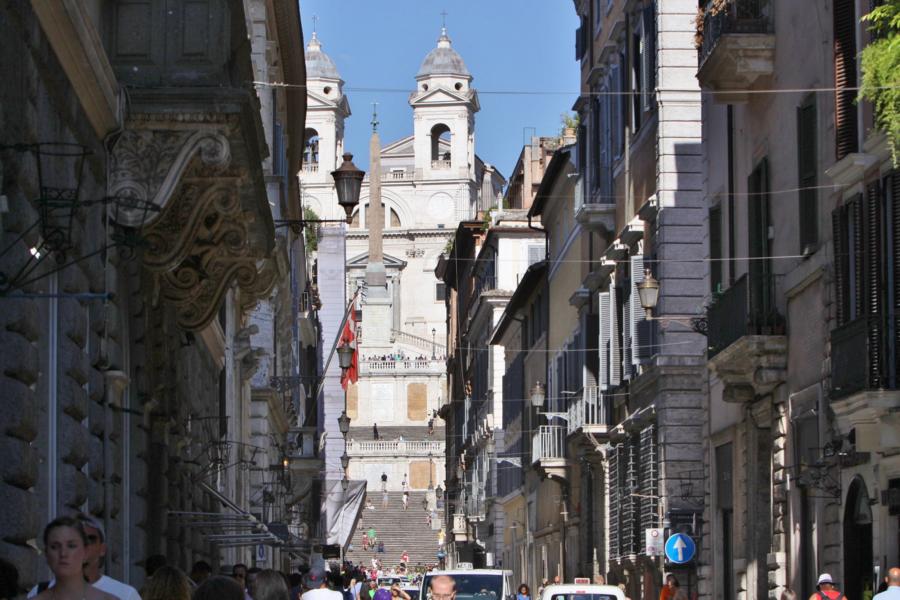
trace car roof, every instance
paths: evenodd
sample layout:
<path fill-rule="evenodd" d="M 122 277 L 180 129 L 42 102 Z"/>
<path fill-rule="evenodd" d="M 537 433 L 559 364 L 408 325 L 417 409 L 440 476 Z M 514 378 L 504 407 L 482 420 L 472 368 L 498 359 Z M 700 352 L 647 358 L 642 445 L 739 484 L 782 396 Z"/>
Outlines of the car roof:
<path fill-rule="evenodd" d="M 542 598 L 551 596 L 554 594 L 566 594 L 570 593 L 591 594 L 600 594 L 613 595 L 617 597 L 625 597 L 617 586 L 608 585 L 586 584 L 553 584 L 544 588 L 542 594 Z"/>
<path fill-rule="evenodd" d="M 425 576 L 446 575 L 480 574 L 495 575 L 503 575 L 512 572 L 499 569 L 456 569 L 454 570 L 437 570 L 426 573 Z"/>

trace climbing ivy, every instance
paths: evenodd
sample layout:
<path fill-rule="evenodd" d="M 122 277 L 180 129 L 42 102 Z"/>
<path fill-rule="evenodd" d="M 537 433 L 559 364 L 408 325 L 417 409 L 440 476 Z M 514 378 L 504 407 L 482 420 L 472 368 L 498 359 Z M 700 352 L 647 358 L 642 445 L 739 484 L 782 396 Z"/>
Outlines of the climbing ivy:
<path fill-rule="evenodd" d="M 859 98 L 872 102 L 875 111 L 876 125 L 886 133 L 892 152 L 894 166 L 900 165 L 900 0 L 887 0 L 862 18 L 870 24 L 870 28 L 875 38 L 863 51 L 861 55 L 862 82 L 860 87 Z"/>

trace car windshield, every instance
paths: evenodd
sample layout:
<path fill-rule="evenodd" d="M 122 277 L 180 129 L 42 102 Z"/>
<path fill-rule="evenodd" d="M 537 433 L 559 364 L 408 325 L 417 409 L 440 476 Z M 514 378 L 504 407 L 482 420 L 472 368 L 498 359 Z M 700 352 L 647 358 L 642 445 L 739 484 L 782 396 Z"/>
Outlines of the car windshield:
<path fill-rule="evenodd" d="M 567 593 L 553 594 L 550 598 L 550 600 L 616 600 L 615 596 L 607 594 L 595 594 L 574 592 L 572 593 Z"/>
<path fill-rule="evenodd" d="M 456 600 L 502 600 L 503 578 L 502 574 L 487 574 L 474 572 L 470 573 L 458 573 L 446 576 L 452 578 L 455 582 Z M 426 575 L 423 585 L 426 595 L 426 600 L 431 600 L 431 591 L 430 587 L 433 577 L 441 577 L 441 573 L 434 576 Z"/>

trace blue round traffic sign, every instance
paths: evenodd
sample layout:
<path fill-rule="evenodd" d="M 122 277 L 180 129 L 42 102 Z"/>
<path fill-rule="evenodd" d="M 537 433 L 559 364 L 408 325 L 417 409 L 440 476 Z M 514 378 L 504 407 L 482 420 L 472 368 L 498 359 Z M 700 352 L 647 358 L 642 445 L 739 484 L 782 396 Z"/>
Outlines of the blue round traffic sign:
<path fill-rule="evenodd" d="M 684 564 L 690 562 L 694 557 L 696 553 L 696 544 L 690 536 L 682 533 L 677 533 L 670 536 L 666 542 L 665 547 L 665 553 L 667 558 L 671 563 L 678 564 Z"/>

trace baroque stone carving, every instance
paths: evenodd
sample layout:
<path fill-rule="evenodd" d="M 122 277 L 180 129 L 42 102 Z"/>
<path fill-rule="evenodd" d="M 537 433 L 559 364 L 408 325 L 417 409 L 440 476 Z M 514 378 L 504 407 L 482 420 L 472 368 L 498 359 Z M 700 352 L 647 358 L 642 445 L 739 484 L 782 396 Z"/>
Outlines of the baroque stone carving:
<path fill-rule="evenodd" d="M 193 130 L 127 129 L 119 138 L 111 154 L 110 191 L 111 196 L 143 201 L 162 209 L 166 207 L 182 177 L 194 157 L 198 155 L 203 164 L 220 167 L 228 165 L 231 160 L 229 143 L 225 135 L 213 129 Z M 153 221 L 156 213 L 147 213 L 142 209 L 120 207 L 116 216 L 119 225 L 137 227 Z"/>

